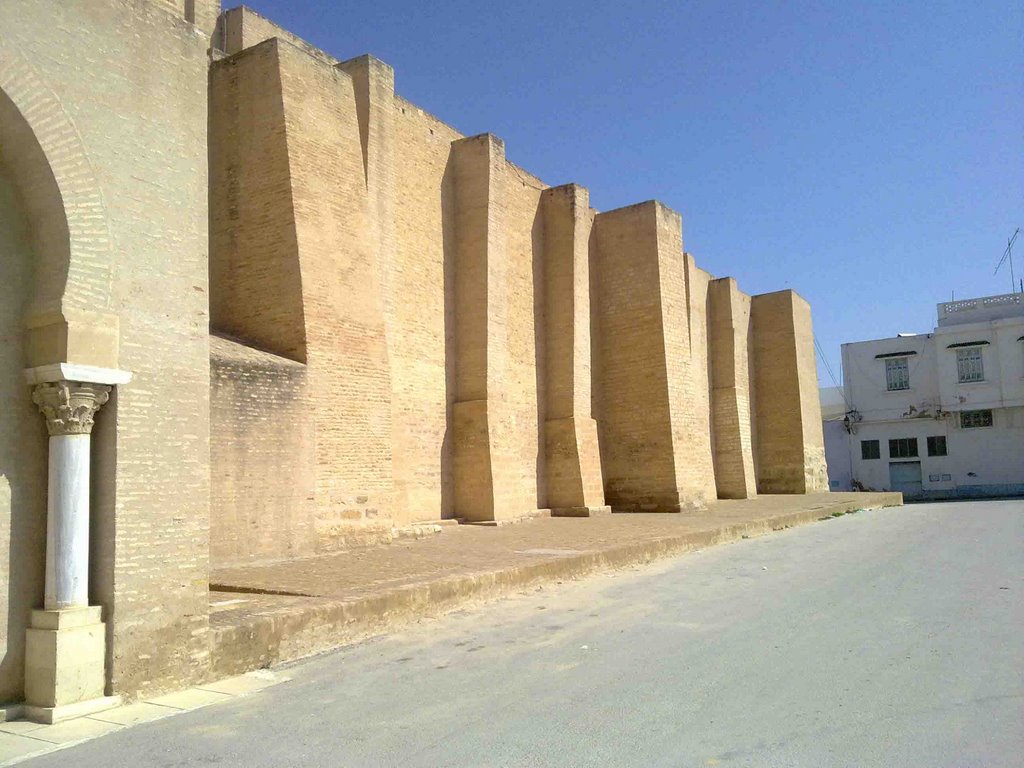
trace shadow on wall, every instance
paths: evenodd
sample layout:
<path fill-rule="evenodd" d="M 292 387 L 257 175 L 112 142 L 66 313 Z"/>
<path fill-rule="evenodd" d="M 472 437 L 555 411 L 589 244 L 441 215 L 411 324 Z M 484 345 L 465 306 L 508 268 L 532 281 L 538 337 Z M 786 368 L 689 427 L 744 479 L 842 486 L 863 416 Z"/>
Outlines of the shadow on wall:
<path fill-rule="evenodd" d="M 26 298 L 31 292 L 33 262 L 25 214 L 4 167 L 0 164 L 0 401 L 4 404 L 0 427 L 0 535 L 7 562 L 0 567 L 0 578 L 6 579 L 6 589 L 0 592 L 0 599 L 6 599 L 6 621 L 0 632 L 3 655 L 0 661 L 0 701 L 21 700 L 23 691 L 25 631 L 30 610 L 42 605 L 46 509 L 47 437 L 45 423 L 31 400 L 31 394 L 22 377 L 25 361 L 23 347 L 23 315 Z"/>
<path fill-rule="evenodd" d="M 457 397 L 455 373 L 456 326 L 455 309 L 455 263 L 456 259 L 454 181 L 453 157 L 450 151 L 441 182 L 442 236 L 444 302 L 445 362 L 445 404 L 446 410 L 445 429 L 439 460 L 441 483 L 441 506 L 440 515 L 442 519 L 454 517 L 454 489 L 453 406 Z"/>
<path fill-rule="evenodd" d="M 536 495 L 533 506 L 539 509 L 548 507 L 547 495 L 545 430 L 546 426 L 545 389 L 545 321 L 544 252 L 543 201 L 539 198 L 531 230 L 533 290 L 534 359 L 536 402 L 536 459 L 535 463 Z"/>

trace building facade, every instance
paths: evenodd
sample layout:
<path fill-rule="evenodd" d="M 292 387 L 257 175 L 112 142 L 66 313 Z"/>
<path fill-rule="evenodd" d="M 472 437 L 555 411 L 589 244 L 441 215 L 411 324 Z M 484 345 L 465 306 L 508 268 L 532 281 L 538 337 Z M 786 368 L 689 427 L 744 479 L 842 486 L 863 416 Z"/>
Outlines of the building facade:
<path fill-rule="evenodd" d="M 850 443 L 846 417 L 848 410 L 843 387 L 821 387 L 820 395 L 826 463 L 828 470 L 829 490 L 835 492 L 848 492 L 853 490 L 852 459 L 850 451 Z"/>
<path fill-rule="evenodd" d="M 843 344 L 842 349 L 845 405 L 841 430 L 826 424 L 826 453 L 830 456 L 829 475 L 839 491 L 847 475 L 855 488 L 899 490 L 909 499 L 962 498 L 1024 495 L 1024 295 L 1016 293 L 939 304 L 937 325 L 931 333 Z M 842 466 L 845 455 L 850 467 Z"/>
<path fill-rule="evenodd" d="M 791 290 L 747 296 L 732 278 L 713 278 L 683 248 L 681 216 L 656 201 L 599 213 L 579 184 L 549 185 L 506 160 L 504 143 L 493 135 L 465 136 L 395 93 L 393 69 L 370 55 L 339 61 L 244 7 L 222 13 L 217 0 L 5 0 L 0 7 L 0 376 L 5 408 L 0 425 L 1 612 L 0 700 L 27 700 L 41 719 L 114 695 L 132 696 L 192 684 L 207 676 L 213 646 L 207 589 L 211 565 L 297 558 L 390 539 L 399 530 L 444 519 L 489 523 L 544 513 L 583 516 L 607 509 L 687 513 L 717 499 L 825 490 L 826 480 L 809 305 Z"/>

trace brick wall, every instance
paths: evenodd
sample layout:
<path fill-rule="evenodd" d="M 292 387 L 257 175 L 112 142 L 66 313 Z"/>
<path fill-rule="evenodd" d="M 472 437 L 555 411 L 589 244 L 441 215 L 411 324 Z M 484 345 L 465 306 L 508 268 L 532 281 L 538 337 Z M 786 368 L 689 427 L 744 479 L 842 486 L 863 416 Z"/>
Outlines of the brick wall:
<path fill-rule="evenodd" d="M 507 508 L 509 516 L 519 516 L 547 506 L 544 452 L 544 426 L 545 416 L 544 391 L 545 364 L 544 347 L 544 234 L 541 195 L 546 186 L 539 180 L 506 160 L 506 167 L 501 178 L 507 189 L 505 196 L 507 203 L 504 228 L 507 237 L 506 256 L 508 261 L 506 295 L 507 307 L 504 340 L 507 350 L 503 395 L 507 400 L 513 444 L 510 451 L 516 463 L 515 469 L 509 466 L 511 493 Z"/>
<path fill-rule="evenodd" d="M 177 18 L 192 23 L 208 35 L 212 34 L 220 12 L 221 4 L 220 0 L 145 0 L 157 8 L 164 9 L 172 14 Z"/>
<path fill-rule="evenodd" d="M 276 352 L 289 353 L 308 363 L 311 392 L 324 406 L 316 408 L 316 525 L 319 550 L 327 550 L 360 536 L 387 537 L 392 524 L 392 428 L 390 366 L 384 320 L 385 279 L 380 253 L 391 246 L 381 226 L 380 198 L 390 194 L 390 181 L 381 181 L 378 92 L 371 105 L 368 78 L 362 76 L 359 102 L 353 75 L 282 41 L 272 39 L 215 64 L 211 78 L 215 177 L 227 179 L 228 199 L 214 203 L 213 293 L 224 298 L 225 309 L 215 314 L 214 327 Z M 278 339 L 304 337 L 304 355 L 290 349 Z M 261 298 L 278 312 L 251 311 Z M 247 324 L 220 321 L 241 315 L 252 318 Z M 254 179 L 231 188 L 231 178 Z M 235 134 L 248 135 L 245 143 L 234 141 Z M 252 91 L 263 95 L 249 101 Z"/>
<path fill-rule="evenodd" d="M 234 54 L 257 45 L 273 38 L 277 38 L 328 64 L 335 65 L 339 63 L 338 59 L 308 43 L 292 33 L 245 6 L 238 6 L 227 10 L 220 16 L 214 38 L 216 48 L 228 54 Z"/>
<path fill-rule="evenodd" d="M 268 43 L 219 63 L 210 70 L 210 141 L 212 161 L 210 169 L 211 205 L 210 311 L 212 327 L 282 356 L 302 362 L 307 359 L 303 289 L 292 200 L 291 170 L 286 137 L 279 57 L 276 43 Z"/>
<path fill-rule="evenodd" d="M 110 263 L 97 305 L 120 320 L 119 365 L 135 375 L 100 411 L 93 434 L 93 545 L 91 601 L 104 607 L 108 623 L 108 670 L 111 691 L 127 694 L 179 686 L 201 678 L 206 672 L 208 640 L 209 364 L 207 270 L 207 41 L 190 25 L 150 3 L 97 0 L 87 3 L 10 1 L 0 11 L 4 42 L 30 62 L 35 99 L 53 99 L 61 119 L 72 123 L 81 153 L 75 173 L 95 180 L 98 201 L 91 214 L 109 240 Z M 28 439 L 38 442 L 27 451 L 45 450 L 45 435 L 32 427 Z"/>
<path fill-rule="evenodd" d="M 662 267 L 669 260 L 681 261 L 681 250 L 663 254 L 658 231 L 668 213 L 659 204 L 651 202 L 597 214 L 593 226 L 597 355 L 597 413 L 606 500 L 613 507 L 629 509 L 677 509 L 680 502 L 674 454 L 674 441 L 667 364 L 674 351 L 666 349 L 666 324 L 674 322 L 679 330 L 674 337 L 679 345 L 684 340 L 686 319 L 685 291 L 680 263 L 669 298 L 674 300 L 674 315 L 665 321 L 663 311 Z M 689 351 L 675 349 L 676 361 Z"/>
<path fill-rule="evenodd" d="M 135 375 L 101 411 L 96 424 L 92 599 L 107 610 L 111 691 L 131 694 L 188 684 L 206 672 L 209 556 L 224 562 L 293 556 L 391 536 L 392 527 L 457 515 L 476 520 L 510 519 L 553 504 L 676 511 L 697 508 L 718 493 L 751 493 L 751 464 L 760 490 L 798 492 L 826 487 L 809 307 L 789 291 L 750 300 L 746 375 L 742 372 L 746 298 L 729 288 L 729 302 L 716 304 L 716 284 L 682 250 L 681 217 L 655 202 L 595 215 L 582 187 L 552 189 L 506 160 L 504 144 L 490 135 L 467 138 L 394 94 L 394 73 L 371 56 L 340 62 L 245 8 L 224 15 L 213 42 L 230 55 L 209 67 L 209 32 L 216 0 L 92 0 L 89 4 L 9 0 L 0 7 L 5 46 L 0 52 L 0 135 L 12 146 L 12 86 L 47 144 L 66 215 L 30 195 L 12 203 L 29 152 L 8 157 L 0 174 L 0 237 L 16 258 L 5 263 L 0 334 L 12 339 L 30 261 L 50 276 L 67 267 L 67 284 L 46 280 L 46 299 L 79 313 L 62 331 L 65 353 L 80 320 L 117 348 L 105 351 Z M 17 695 L 23 608 L 38 597 L 40 480 L 46 437 L 26 391 L 0 428 L 0 460 L 12 468 L 0 490 L 0 532 L 20 545 L 8 566 L 8 651 L 0 668 L 0 692 Z M 25 351 L 12 341 L 0 354 L 0 383 L 15 399 Z M 211 357 L 210 327 L 237 339 L 214 338 Z M 211 407 L 214 511 L 211 524 Z M 753 416 L 743 415 L 752 384 Z"/>
<path fill-rule="evenodd" d="M 713 426 L 715 478 L 718 498 L 749 498 L 756 495 L 756 478 L 754 466 L 752 419 L 750 399 L 750 375 L 748 339 L 750 334 L 750 297 L 740 291 L 734 278 L 723 278 L 710 282 L 708 303 L 709 347 L 711 358 L 711 413 Z"/>
<path fill-rule="evenodd" d="M 679 214 L 653 203 L 593 216 L 583 194 L 560 215 L 545 184 L 506 161 L 502 142 L 488 135 L 468 138 L 394 94 L 391 68 L 368 56 L 339 63 L 246 9 L 225 15 L 228 51 L 254 46 L 216 66 L 240 66 L 247 56 L 276 57 L 277 72 L 253 80 L 251 88 L 281 86 L 280 120 L 287 128 L 287 167 L 276 174 L 291 203 L 275 202 L 276 216 L 253 217 L 255 239 L 260 221 L 316 222 L 292 250 L 302 281 L 304 333 L 322 333 L 321 355 L 357 375 L 331 382 L 329 368 L 309 358 L 313 386 L 325 394 L 341 390 L 361 402 L 360 413 L 332 414 L 336 427 L 318 433 L 317 507 L 323 521 L 399 525 L 451 516 L 482 520 L 518 516 L 540 507 L 603 502 L 602 484 L 619 506 L 697 509 L 716 496 L 712 440 L 712 377 L 707 318 L 711 277 L 683 252 Z M 360 292 L 343 291 L 348 322 L 361 328 L 360 337 L 339 335 L 330 314 L 315 299 L 317 277 L 338 268 L 314 253 L 344 241 L 343 273 L 360 275 Z M 591 394 L 589 346 L 599 349 L 601 386 Z M 741 382 L 734 411 L 751 410 Z M 597 463 L 599 434 L 615 437 Z M 357 458 L 348 448 L 361 442 L 373 447 Z M 753 443 L 754 423 L 737 440 Z M 554 255 L 570 241 L 571 259 Z M 593 278 L 579 264 L 599 264 Z M 250 164 L 264 153 L 249 149 Z M 591 312 L 591 285 L 599 298 Z M 353 367 L 352 351 L 365 362 Z M 584 495 L 583 465 L 589 465 Z"/>
<path fill-rule="evenodd" d="M 757 474 L 757 491 L 763 493 L 804 493 L 827 489 L 819 399 L 809 304 L 791 290 L 753 296 L 751 306 L 755 404 Z"/>
<path fill-rule="evenodd" d="M 686 296 L 685 319 L 686 342 L 676 342 L 673 360 L 678 354 L 678 363 L 669 367 L 673 425 L 676 445 L 675 457 L 677 480 L 682 496 L 690 507 L 701 508 L 716 497 L 712 455 L 709 386 L 709 365 L 707 319 L 709 273 L 697 267 L 693 255 L 684 253 L 681 258 L 671 259 L 663 281 L 663 290 L 667 293 L 679 282 L 674 266 L 680 261 L 684 267 Z M 668 229 L 670 237 L 665 247 L 671 251 L 682 248 L 680 223 L 677 214 Z M 675 303 L 666 301 L 665 315 L 668 319 Z M 674 318 L 669 326 L 674 330 L 681 328 Z"/>
<path fill-rule="evenodd" d="M 412 522 L 454 517 L 455 509 L 453 494 L 451 413 L 455 397 L 454 366 L 447 366 L 448 359 L 454 360 L 454 270 L 455 246 L 451 142 L 462 138 L 458 132 L 398 96 L 393 100 L 395 137 L 393 142 L 395 185 L 403 193 L 394 195 L 394 247 L 387 309 L 392 380 L 395 516 Z"/>
<path fill-rule="evenodd" d="M 590 240 L 595 212 L 589 207 L 589 192 L 576 184 L 546 190 L 543 195 L 544 253 L 543 291 L 544 365 L 543 372 L 545 485 L 547 505 L 556 510 L 603 507 L 604 495 L 596 420 L 592 417 L 593 379 L 591 346 Z"/>
<path fill-rule="evenodd" d="M 298 253 L 302 271 L 308 359 L 314 396 L 325 400 L 325 407 L 317 408 L 317 508 L 322 546 L 351 524 L 390 528 L 392 476 L 391 455 L 391 388 L 377 232 L 373 224 L 375 212 L 369 199 L 354 85 L 350 75 L 283 43 L 279 46 L 285 119 Z"/>
<path fill-rule="evenodd" d="M 315 432 L 313 423 L 314 403 L 310 395 L 306 366 L 215 335 L 211 340 L 211 507 L 210 554 L 214 567 L 258 560 L 274 560 L 313 555 L 317 550 L 314 499 Z"/>

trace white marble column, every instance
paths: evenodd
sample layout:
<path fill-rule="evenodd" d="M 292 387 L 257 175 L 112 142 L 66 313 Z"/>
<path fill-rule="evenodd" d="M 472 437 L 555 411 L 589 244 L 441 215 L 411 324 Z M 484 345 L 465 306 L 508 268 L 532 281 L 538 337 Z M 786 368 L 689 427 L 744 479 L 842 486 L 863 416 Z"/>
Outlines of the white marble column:
<path fill-rule="evenodd" d="M 90 435 L 95 414 L 109 398 L 110 387 L 105 385 L 62 380 L 36 385 L 32 398 L 45 416 L 49 433 L 49 451 L 47 513 L 47 530 L 44 611 L 88 606 L 90 461 Z"/>

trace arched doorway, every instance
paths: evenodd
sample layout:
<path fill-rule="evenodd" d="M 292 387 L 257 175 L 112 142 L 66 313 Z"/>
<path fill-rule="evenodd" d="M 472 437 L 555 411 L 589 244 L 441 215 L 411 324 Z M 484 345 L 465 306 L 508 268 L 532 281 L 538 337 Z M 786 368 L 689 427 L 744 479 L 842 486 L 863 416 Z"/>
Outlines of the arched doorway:
<path fill-rule="evenodd" d="M 85 365 L 117 366 L 117 323 L 108 322 L 110 306 L 110 244 L 102 198 L 78 135 L 55 95 L 42 83 L 27 60 L 10 50 L 0 50 L 0 395 L 4 417 L 0 419 L 0 701 L 20 700 L 23 689 L 26 628 L 31 610 L 42 602 L 47 510 L 47 430 L 25 378 L 24 369 L 63 364 L 71 360 Z M 89 349 L 80 346 L 78 339 L 88 339 Z M 101 329 L 90 335 L 90 325 Z"/>
<path fill-rule="evenodd" d="M 24 314 L 32 288 L 32 266 L 35 261 L 30 243 L 29 219 L 9 167 L 0 154 L 0 397 L 4 415 L 0 422 L 0 605 L 0 701 L 19 700 L 24 678 L 23 665 L 26 624 L 30 609 L 38 606 L 42 593 L 46 525 L 47 439 L 45 427 L 30 397 L 22 375 L 26 357 L 24 347 Z"/>

